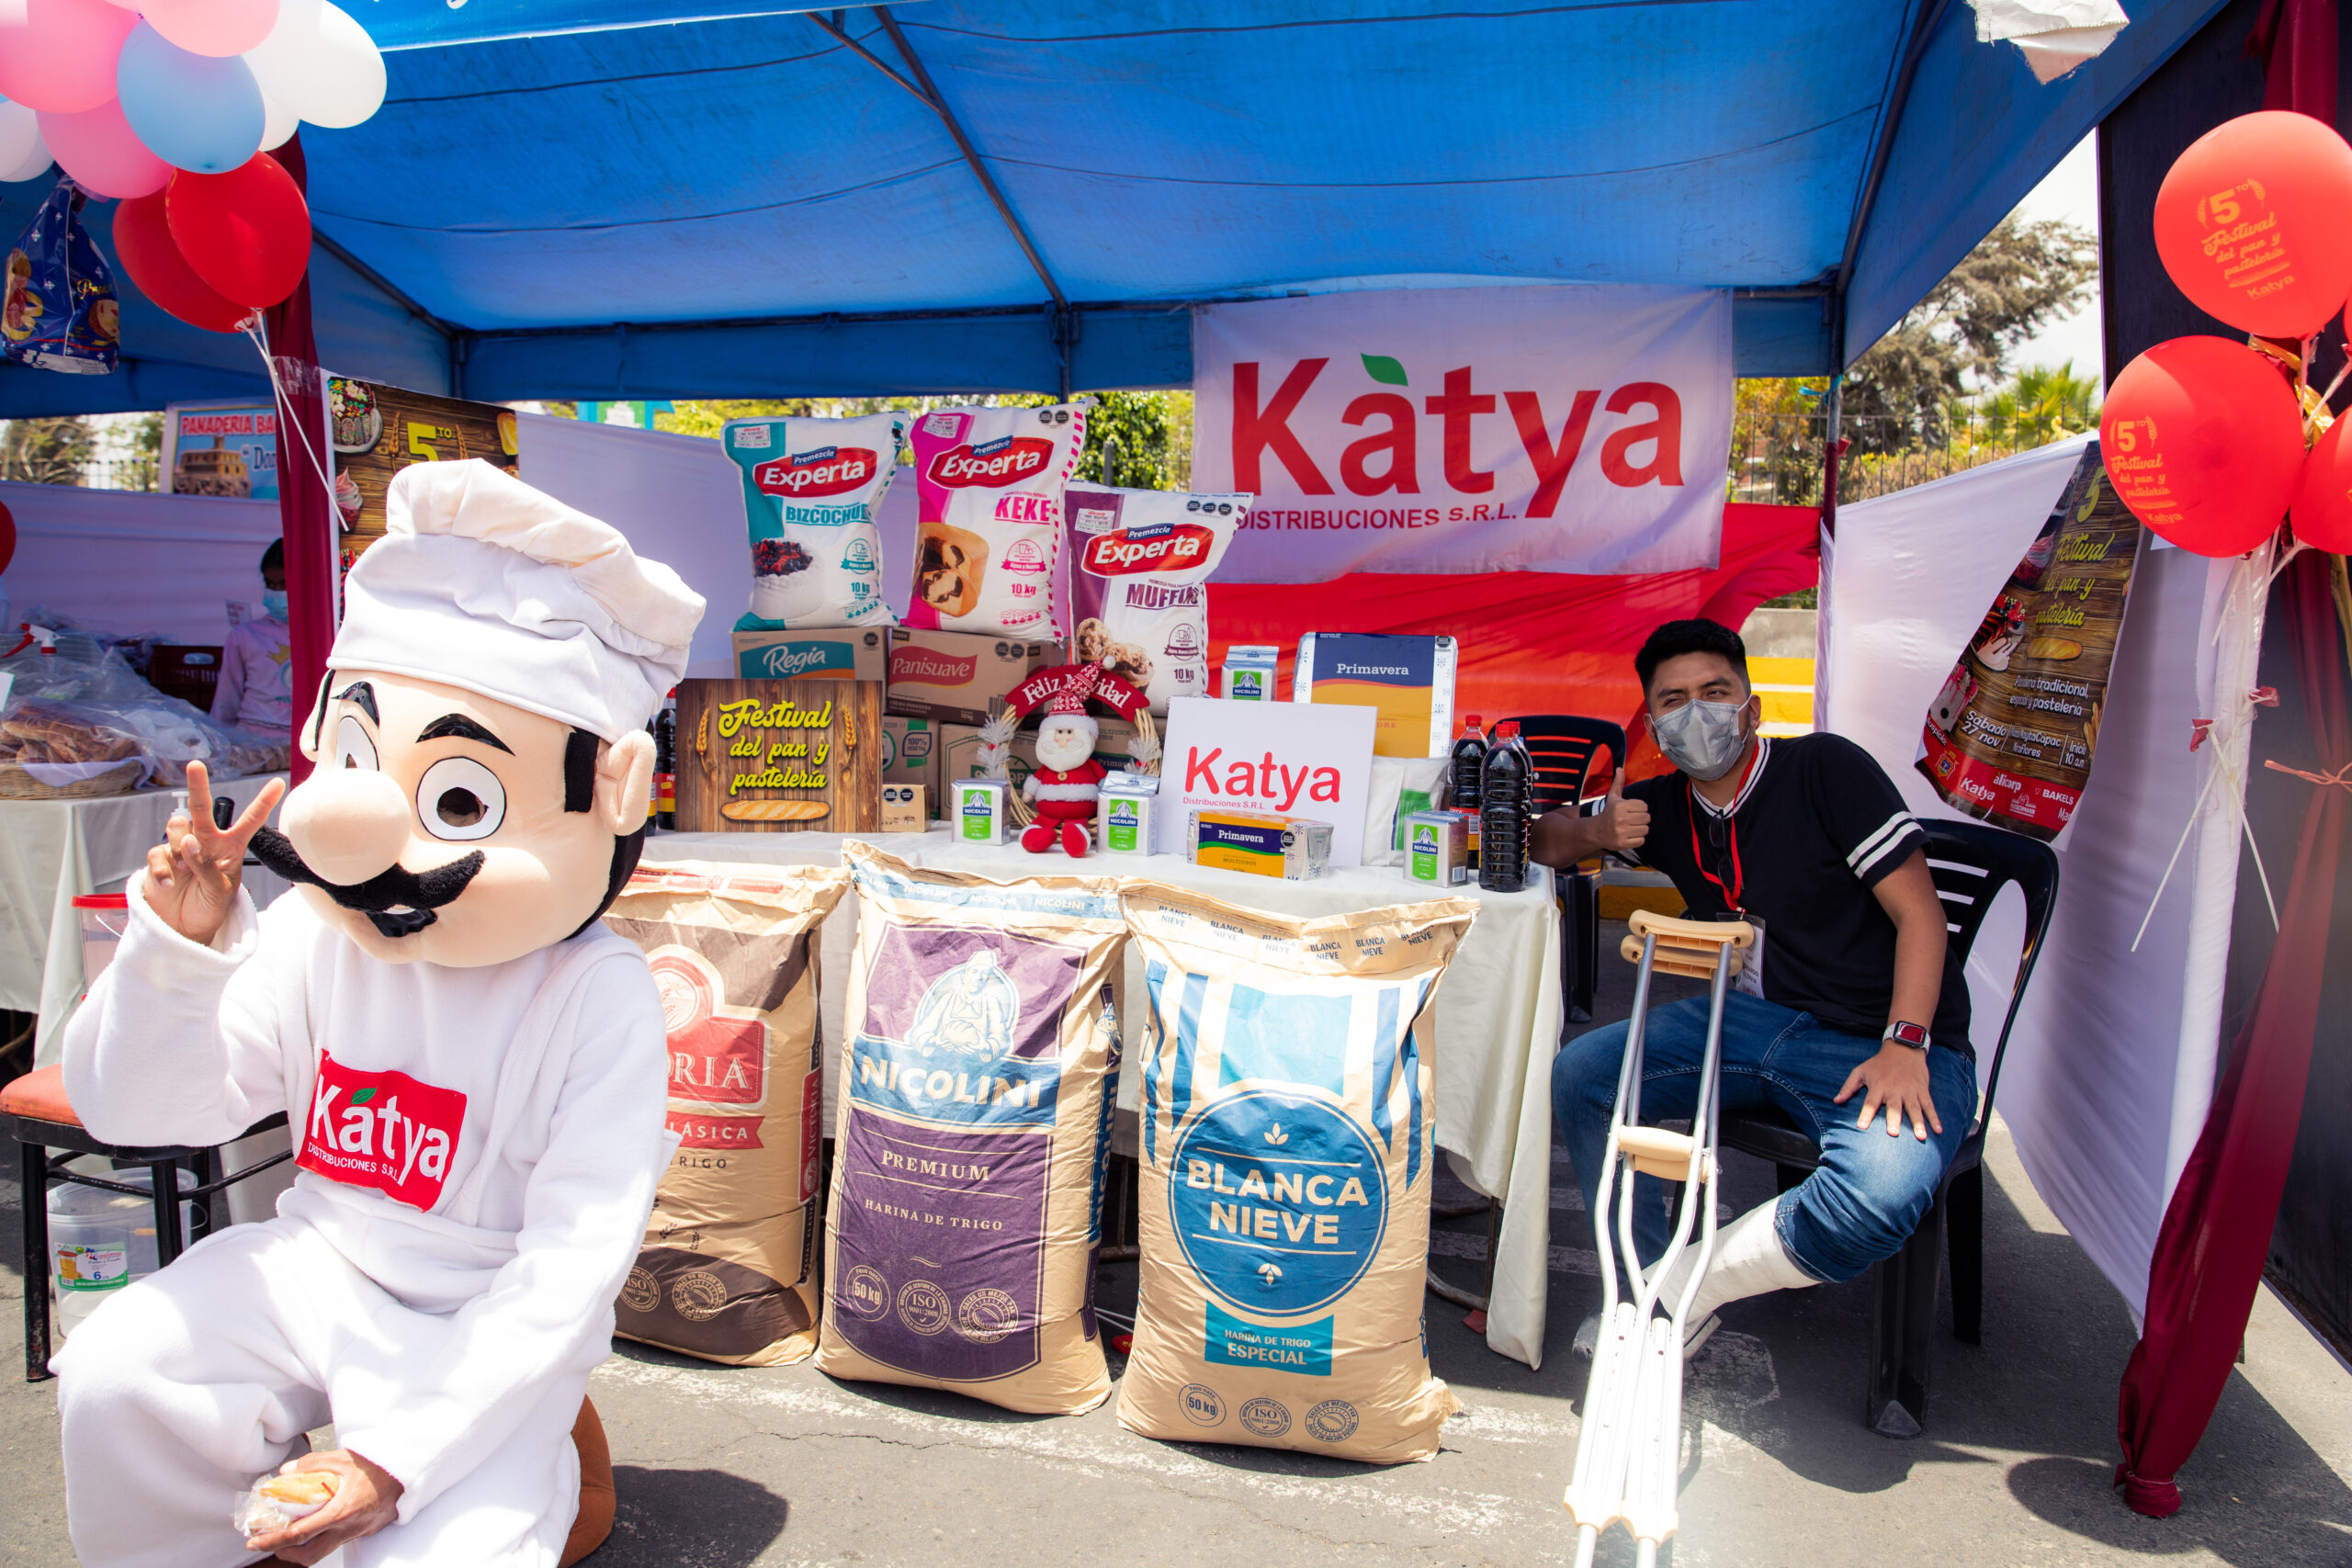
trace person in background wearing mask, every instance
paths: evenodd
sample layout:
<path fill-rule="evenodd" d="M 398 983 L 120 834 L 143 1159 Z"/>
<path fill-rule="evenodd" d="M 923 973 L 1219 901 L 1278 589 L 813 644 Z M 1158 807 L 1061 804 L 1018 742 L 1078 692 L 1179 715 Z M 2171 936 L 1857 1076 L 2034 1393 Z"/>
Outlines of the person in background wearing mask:
<path fill-rule="evenodd" d="M 220 724 L 288 739 L 291 728 L 290 648 L 283 546 L 274 541 L 263 555 L 260 570 L 264 585 L 261 618 L 247 620 L 232 629 L 224 649 L 222 665 L 209 716 Z"/>
<path fill-rule="evenodd" d="M 1927 1211 L 1973 1117 L 1977 1096 L 1967 993 L 1927 862 L 1924 833 L 1883 770 L 1860 748 L 1835 734 L 1765 739 L 1740 637 L 1714 622 L 1695 618 L 1659 626 L 1635 656 L 1651 732 L 1677 772 L 1627 785 L 1621 768 L 1599 816 L 1554 811 L 1534 824 L 1533 859 L 1560 867 L 1612 851 L 1668 874 L 1694 919 L 1747 919 L 1757 939 L 1724 1010 L 1721 1058 L 1724 1109 L 1775 1106 L 1821 1145 L 1821 1165 L 1799 1186 L 1726 1225 L 1686 1323 L 1686 1356 L 1715 1328 L 1715 1308 L 1748 1295 L 1851 1279 L 1900 1249 Z M 1591 1213 L 1629 1027 L 1622 1021 L 1568 1042 L 1553 1063 L 1554 1111 Z M 1710 1004 L 1699 997 L 1650 1010 L 1639 1105 L 1647 1122 L 1690 1116 L 1700 1076 Z M 1636 1179 L 1634 1236 L 1644 1266 L 1655 1261 L 1668 1240 L 1668 1182 Z M 1597 1312 L 1578 1329 L 1574 1350 L 1591 1356 L 1599 1329 Z M 1688 1276 L 1662 1288 L 1673 1301 Z"/>

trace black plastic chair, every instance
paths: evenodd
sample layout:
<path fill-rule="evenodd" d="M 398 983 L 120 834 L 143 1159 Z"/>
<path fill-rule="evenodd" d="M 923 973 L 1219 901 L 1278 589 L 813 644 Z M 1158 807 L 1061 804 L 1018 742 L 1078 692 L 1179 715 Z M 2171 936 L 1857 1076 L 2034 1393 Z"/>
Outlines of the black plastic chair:
<path fill-rule="evenodd" d="M 2059 864 L 2048 845 L 1988 825 L 1938 820 L 1923 822 L 1931 873 L 1947 911 L 1950 940 L 1964 963 L 1995 897 L 2013 883 L 2025 897 L 2026 935 L 2010 999 L 1996 1039 L 1975 1124 L 1955 1155 L 1935 1201 L 1902 1251 L 1875 1266 L 1871 1362 L 1864 1424 L 1886 1437 L 1909 1438 L 1922 1433 L 1928 1389 L 1932 1332 L 1947 1236 L 1952 1270 L 1955 1337 L 1969 1344 L 1981 1343 L 1983 1276 L 1983 1150 L 2007 1043 L 2050 921 L 2059 881 Z M 1783 1193 L 1819 1164 L 1819 1145 L 1775 1109 L 1724 1112 L 1718 1128 L 1722 1145 L 1775 1162 Z"/>
<path fill-rule="evenodd" d="M 1535 768 L 1536 804 L 1539 813 L 1571 806 L 1582 813 L 1595 807 L 1597 761 L 1605 750 L 1611 772 L 1598 772 L 1598 795 L 1605 795 L 1610 773 L 1625 763 L 1626 739 L 1623 728 L 1613 722 L 1575 716 L 1536 715 L 1515 719 Z M 1579 870 L 1559 872 L 1555 884 L 1563 914 L 1561 983 L 1565 1022 L 1585 1022 L 1591 1019 L 1600 958 L 1598 874 Z"/>

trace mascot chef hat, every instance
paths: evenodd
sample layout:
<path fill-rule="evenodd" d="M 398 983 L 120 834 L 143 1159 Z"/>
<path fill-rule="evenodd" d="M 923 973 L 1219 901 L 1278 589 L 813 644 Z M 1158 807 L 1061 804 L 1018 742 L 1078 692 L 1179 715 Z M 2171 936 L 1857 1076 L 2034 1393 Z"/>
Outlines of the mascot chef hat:
<path fill-rule="evenodd" d="M 557 501 L 483 460 L 415 463 L 395 474 L 387 492 L 388 534 L 362 554 L 345 580 L 345 613 L 330 657 L 331 669 L 381 671 L 458 687 L 575 726 L 609 741 L 642 728 L 683 674 L 705 604 L 669 566 L 638 557 L 620 532 Z"/>

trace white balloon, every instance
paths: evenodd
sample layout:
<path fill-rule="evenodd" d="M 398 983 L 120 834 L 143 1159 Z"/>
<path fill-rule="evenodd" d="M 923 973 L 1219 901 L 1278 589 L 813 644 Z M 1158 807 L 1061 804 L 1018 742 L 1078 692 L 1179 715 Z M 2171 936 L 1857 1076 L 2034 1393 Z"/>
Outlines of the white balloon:
<path fill-rule="evenodd" d="M 53 159 L 40 133 L 34 111 L 19 104 L 0 99 L 0 182 L 10 183 L 37 179 L 48 171 Z"/>
<path fill-rule="evenodd" d="M 265 126 L 259 146 L 262 151 L 271 151 L 282 145 L 294 135 L 300 125 L 300 117 L 266 95 L 263 99 L 265 110 Z"/>
<path fill-rule="evenodd" d="M 359 23 L 330 0 L 284 0 L 278 22 L 267 39 L 243 56 L 267 100 L 310 122 L 326 128 L 346 128 L 366 121 L 381 105 L 388 82 L 382 56 Z"/>

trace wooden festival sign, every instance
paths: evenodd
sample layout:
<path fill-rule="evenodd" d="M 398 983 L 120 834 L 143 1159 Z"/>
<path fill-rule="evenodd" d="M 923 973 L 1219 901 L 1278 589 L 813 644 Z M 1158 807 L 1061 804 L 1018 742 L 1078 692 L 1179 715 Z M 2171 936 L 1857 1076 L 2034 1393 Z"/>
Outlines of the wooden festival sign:
<path fill-rule="evenodd" d="M 676 813 L 680 831 L 785 831 L 872 832 L 878 827 L 881 781 L 881 682 L 833 680 L 755 680 L 697 678 L 678 685 Z"/>

